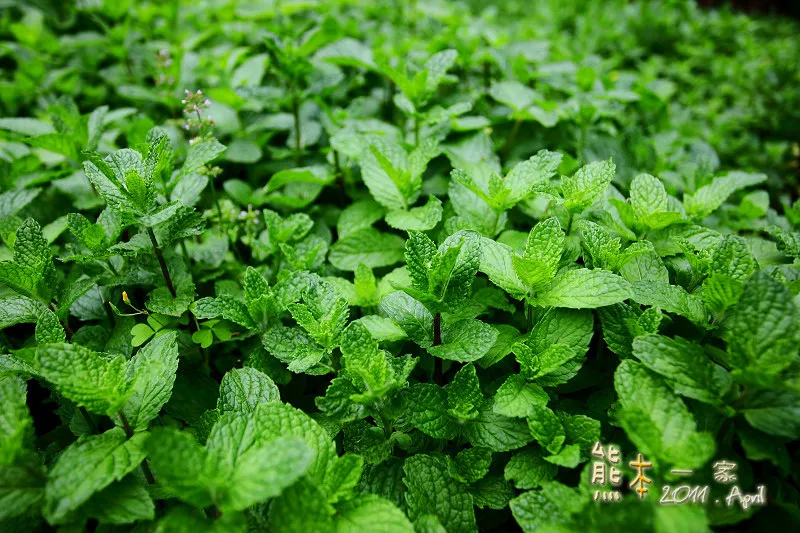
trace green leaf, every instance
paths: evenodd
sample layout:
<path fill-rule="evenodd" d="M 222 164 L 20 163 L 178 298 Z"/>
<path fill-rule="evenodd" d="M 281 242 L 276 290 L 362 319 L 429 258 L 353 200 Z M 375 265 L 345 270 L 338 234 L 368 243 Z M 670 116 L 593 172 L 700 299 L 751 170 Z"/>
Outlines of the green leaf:
<path fill-rule="evenodd" d="M 409 237 L 405 245 L 405 258 L 409 274 L 415 289 L 425 292 L 429 292 L 431 284 L 429 271 L 435 258 L 439 253 L 434 243 L 424 233 L 417 231 L 409 231 Z"/>
<path fill-rule="evenodd" d="M 35 334 L 36 342 L 40 344 L 55 343 L 62 343 L 66 341 L 66 334 L 55 313 L 48 309 L 44 309 L 41 313 L 38 318 L 36 325 Z"/>
<path fill-rule="evenodd" d="M 538 354 L 548 351 L 551 346 L 558 345 L 568 347 L 576 353 L 577 357 L 569 360 L 560 368 L 536 379 L 542 386 L 552 386 L 564 383 L 576 375 L 583 361 L 583 356 L 586 352 L 593 334 L 593 317 L 591 312 L 587 310 L 577 310 L 562 308 L 549 308 L 538 313 L 535 318 L 533 327 L 528 337 L 524 342 L 530 349 L 532 354 Z"/>
<path fill-rule="evenodd" d="M 291 328 L 280 326 L 275 326 L 267 331 L 262 338 L 263 345 L 269 353 L 279 360 L 288 364 L 288 369 L 293 372 L 305 372 L 314 367 L 325 355 L 325 349 L 317 344 L 300 328 Z"/>
<path fill-rule="evenodd" d="M 436 385 L 427 383 L 417 383 L 404 390 L 404 394 L 407 400 L 407 408 L 406 415 L 411 426 L 434 438 L 453 439 L 456 433 L 456 425 L 447 412 L 447 392 L 442 388 Z"/>
<path fill-rule="evenodd" d="M 99 414 L 112 414 L 124 405 L 130 392 L 126 374 L 126 360 L 121 357 L 106 357 L 80 345 L 68 344 L 47 344 L 39 346 L 36 350 L 36 370 L 40 376 L 56 386 L 60 393 L 80 406 L 84 406 L 88 411 Z"/>
<path fill-rule="evenodd" d="M 427 301 L 443 302 L 449 305 L 459 302 L 469 296 L 473 279 L 478 269 L 480 261 L 480 238 L 476 233 L 469 231 L 459 231 L 448 237 L 438 249 L 434 248 L 433 242 L 420 232 L 411 231 L 407 242 L 405 255 L 414 290 L 403 289 Z"/>
<path fill-rule="evenodd" d="M 258 404 L 280 401 L 280 394 L 276 385 L 269 376 L 251 367 L 231 369 L 223 376 L 220 386 L 220 394 L 217 405 L 217 409 L 221 413 L 232 412 L 244 414 L 253 412 Z"/>
<path fill-rule="evenodd" d="M 591 259 L 590 264 L 597 268 L 604 268 L 608 270 L 616 270 L 617 265 L 624 260 L 620 256 L 620 251 L 621 243 L 619 238 L 614 238 L 601 226 L 593 222 L 586 220 L 580 220 L 579 225 L 583 239 L 583 245 L 589 253 L 589 257 L 584 253 L 584 260 Z M 631 250 L 638 244 L 636 243 L 626 250 L 626 256 Z"/>
<path fill-rule="evenodd" d="M 452 49 L 448 49 L 439 52 L 431 56 L 425 63 L 422 70 L 427 73 L 425 89 L 425 94 L 429 94 L 436 90 L 447 72 L 453 65 L 458 57 L 458 52 Z"/>
<path fill-rule="evenodd" d="M 407 335 L 404 329 L 399 326 L 394 320 L 376 315 L 368 315 L 355 320 L 364 326 L 369 332 L 372 337 L 380 342 L 393 342 L 405 339 Z"/>
<path fill-rule="evenodd" d="M 366 531 L 380 533 L 414 533 L 415 529 L 402 511 L 389 501 L 378 496 L 366 494 L 352 499 L 338 506 L 335 525 L 335 533 L 362 533 Z"/>
<path fill-rule="evenodd" d="M 521 83 L 513 81 L 503 81 L 501 82 L 493 82 L 489 90 L 490 96 L 499 102 L 511 107 L 515 111 L 520 111 L 531 105 L 537 95 L 536 92 Z"/>
<path fill-rule="evenodd" d="M 326 167 L 320 166 L 313 166 L 311 167 L 295 168 L 282 170 L 274 174 L 270 179 L 265 189 L 267 193 L 272 192 L 285 185 L 292 183 L 311 183 L 319 185 L 326 185 L 332 183 L 336 175 L 329 173 Z"/>
<path fill-rule="evenodd" d="M 205 450 L 195 439 L 191 434 L 172 428 L 156 428 L 146 441 L 146 449 L 154 475 L 160 484 L 164 487 L 173 495 L 181 500 L 200 508 L 206 507 L 212 503 L 212 498 L 208 486 L 210 482 L 207 471 Z"/>
<path fill-rule="evenodd" d="M 788 366 L 796 355 L 800 334 L 798 323 L 797 307 L 791 294 L 788 289 L 761 270 L 747 281 L 741 297 L 725 326 L 724 337 L 728 344 L 728 351 L 737 376 L 741 379 L 751 379 L 758 383 L 759 377 L 774 375 Z"/>
<path fill-rule="evenodd" d="M 743 408 L 745 419 L 755 428 L 768 434 L 791 439 L 798 439 L 800 434 L 800 423 L 798 423 L 800 412 L 800 395 L 795 392 L 777 391 L 766 391 L 756 392 Z"/>
<path fill-rule="evenodd" d="M 523 447 L 533 439 L 526 425 L 524 420 L 499 415 L 492 410 L 492 401 L 486 401 L 481 407 L 478 417 L 464 425 L 462 429 L 463 434 L 473 446 L 484 447 L 496 452 L 501 452 L 513 450 Z"/>
<path fill-rule="evenodd" d="M 394 384 L 394 371 L 383 351 L 378 348 L 378 343 L 374 340 L 365 326 L 357 322 L 353 322 L 344 331 L 341 348 L 345 367 L 352 377 L 353 384 L 364 393 L 365 398 L 377 399 L 384 395 Z"/>
<path fill-rule="evenodd" d="M 638 174 L 632 181 L 630 187 L 630 201 L 634 214 L 640 222 L 646 220 L 648 216 L 666 211 L 668 207 L 668 195 L 661 181 L 653 176 L 648 174 Z"/>
<path fill-rule="evenodd" d="M 176 283 L 177 296 L 173 296 L 167 287 L 159 287 L 150 292 L 145 303 L 146 307 L 152 312 L 177 317 L 181 316 L 190 306 L 193 302 L 195 297 L 195 286 L 189 277 L 184 280 Z"/>
<path fill-rule="evenodd" d="M 553 411 L 545 406 L 536 406 L 532 415 L 527 418 L 528 426 L 533 436 L 541 445 L 544 448 L 551 453 L 557 453 L 562 447 L 566 438 L 565 430 L 559 419 Z"/>
<path fill-rule="evenodd" d="M 26 188 L 6 191 L 0 194 L 0 220 L 7 219 L 18 213 L 35 199 L 41 191 L 41 189 L 35 188 Z M 0 118 L 0 121 L 5 120 Z"/>
<path fill-rule="evenodd" d="M 427 351 L 432 355 L 445 359 L 462 362 L 476 361 L 485 355 L 497 340 L 497 331 L 491 326 L 477 320 L 468 320 L 459 321 L 442 327 L 442 344 L 438 346 L 428 346 Z"/>
<path fill-rule="evenodd" d="M 648 174 L 639 174 L 631 181 L 630 198 L 632 212 L 635 219 L 635 226 L 641 230 L 651 230 L 664 228 L 686 218 L 676 201 L 670 198 L 661 181 L 657 178 Z"/>
<path fill-rule="evenodd" d="M 406 209 L 412 194 L 409 177 L 403 173 L 408 166 L 408 157 L 405 151 L 401 146 L 385 140 L 375 140 L 363 151 L 359 159 L 363 181 L 376 201 L 387 209 Z"/>
<path fill-rule="evenodd" d="M 134 431 L 142 431 L 147 429 L 149 422 L 157 417 L 161 409 L 171 397 L 178 366 L 178 355 L 177 334 L 173 331 L 156 337 L 143 348 L 130 360 L 126 370 L 126 378 L 130 385 L 131 394 L 122 410 Z"/>
<path fill-rule="evenodd" d="M 227 474 L 224 480 L 218 480 L 219 486 L 223 491 L 217 502 L 222 511 L 243 510 L 258 502 L 277 496 L 303 475 L 313 458 L 313 451 L 300 438 L 280 438 L 265 442 L 249 442 L 245 434 L 240 441 L 238 431 L 243 431 L 240 421 L 227 415 L 221 418 L 214 427 L 208 441 L 207 447 L 210 459 L 226 461 L 223 466 L 217 467 Z M 237 420 L 229 429 L 224 426 L 227 420 Z"/>
<path fill-rule="evenodd" d="M 510 507 L 517 522 L 526 533 L 536 531 L 543 527 L 550 526 L 556 526 L 567 523 L 572 515 L 580 511 L 587 501 L 575 489 L 554 481 L 550 481 L 544 484 L 541 490 L 534 490 L 526 492 L 510 501 Z"/>
<path fill-rule="evenodd" d="M 506 480 L 513 482 L 516 488 L 521 489 L 530 489 L 539 487 L 554 478 L 557 472 L 556 465 L 545 460 L 540 449 L 534 448 L 528 448 L 519 452 L 515 453 L 505 467 L 504 474 Z"/>
<path fill-rule="evenodd" d="M 523 256 L 529 258 L 537 260 L 549 270 L 554 274 L 562 254 L 565 238 L 561 225 L 556 217 L 551 218 L 538 222 L 531 230 L 527 239 Z"/>
<path fill-rule="evenodd" d="M 552 373 L 560 369 L 569 361 L 575 358 L 577 354 L 571 347 L 558 344 L 553 344 L 543 351 L 535 354 L 532 349 L 525 344 L 519 344 L 514 347 L 514 352 L 519 363 L 522 376 L 528 380 L 533 380 Z"/>
<path fill-rule="evenodd" d="M 362 200 L 353 203 L 344 208 L 339 216 L 337 223 L 337 233 L 340 238 L 344 237 L 349 234 L 362 229 L 368 228 L 374 223 L 384 217 L 385 209 L 373 200 Z"/>
<path fill-rule="evenodd" d="M 434 196 L 430 196 L 428 200 L 424 206 L 412 208 L 408 210 L 396 209 L 389 211 L 386 216 L 386 223 L 393 228 L 407 231 L 411 230 L 422 231 L 427 231 L 432 229 L 438 224 L 442 217 L 442 205 L 440 200 Z"/>
<path fill-rule="evenodd" d="M 409 517 L 413 520 L 428 514 L 435 515 L 449 533 L 472 532 L 476 529 L 472 498 L 463 485 L 454 482 L 448 477 L 446 463 L 441 457 L 422 454 L 418 454 L 406 459 L 403 469 L 405 474 L 403 480 L 407 488 L 406 499 L 409 511 Z"/>
<path fill-rule="evenodd" d="M 35 464 L 27 464 L 23 466 L 0 464 L 0 519 L 6 525 L 13 527 L 13 521 L 8 519 L 22 515 L 32 506 L 39 503 L 43 496 L 46 475 L 43 466 Z M 37 522 L 41 520 L 37 518 Z"/>
<path fill-rule="evenodd" d="M 795 258 L 800 257 L 800 232 L 788 232 L 776 225 L 771 225 L 766 228 L 766 231 L 776 240 L 778 249 L 787 256 Z"/>
<path fill-rule="evenodd" d="M 125 177 L 124 170 L 128 168 L 134 168 L 141 165 L 141 154 L 132 150 L 124 149 L 113 153 L 104 159 L 96 154 L 89 154 L 89 160 L 83 163 L 85 175 L 110 208 L 122 214 L 131 214 L 136 213 L 137 209 L 132 198 L 125 185 Z"/>
<path fill-rule="evenodd" d="M 491 450 L 479 447 L 473 447 L 462 450 L 453 458 L 448 458 L 449 473 L 454 478 L 464 483 L 470 484 L 481 479 L 488 473 L 492 460 L 492 455 Z"/>
<path fill-rule="evenodd" d="M 255 329 L 255 324 L 249 312 L 247 305 L 237 298 L 227 295 L 222 295 L 215 298 L 202 298 L 191 303 L 190 308 L 197 318 L 206 319 L 211 319 L 221 317 L 236 323 L 248 329 Z"/>
<path fill-rule="evenodd" d="M 130 331 L 132 337 L 131 341 L 132 347 L 138 347 L 144 344 L 155 333 L 153 329 L 147 324 L 141 323 L 143 324 L 137 324 L 132 327 Z"/>
<path fill-rule="evenodd" d="M 0 374 L 0 418 L 0 455 L 2 464 L 12 464 L 14 460 L 28 445 L 32 444 L 33 430 L 33 421 L 30 416 L 26 402 L 27 390 L 27 384 L 20 376 Z"/>
<path fill-rule="evenodd" d="M 306 533 L 310 531 L 317 531 L 324 532 L 333 531 L 334 525 L 333 521 L 334 509 L 325 499 L 324 495 L 318 487 L 307 479 L 302 479 L 286 490 L 269 505 L 269 531 L 277 533 Z"/>
<path fill-rule="evenodd" d="M 56 288 L 55 270 L 48 244 L 38 223 L 33 218 L 27 218 L 16 231 L 14 243 L 13 261 L 0 261 L 0 283 L 5 284 L 10 288 L 25 295 L 47 301 Z"/>
<path fill-rule="evenodd" d="M 481 238 L 481 256 L 479 270 L 487 275 L 490 281 L 505 291 L 514 298 L 521 299 L 529 293 L 529 287 L 519 278 L 514 260 L 516 255 L 512 248 L 506 245 L 487 238 Z"/>
<path fill-rule="evenodd" d="M 651 370 L 665 377 L 668 383 L 676 393 L 708 403 L 719 404 L 731 387 L 731 379 L 729 373 L 708 358 L 701 346 L 680 337 L 672 339 L 660 335 L 650 334 L 637 337 L 633 340 L 633 355 Z"/>
<path fill-rule="evenodd" d="M 315 55 L 315 59 L 324 60 L 331 63 L 359 67 L 367 69 L 377 69 L 373 57 L 372 50 L 365 44 L 353 38 L 345 37 L 325 46 L 317 51 Z"/>
<path fill-rule="evenodd" d="M 668 312 L 679 314 L 698 324 L 706 324 L 708 317 L 702 299 L 685 291 L 682 287 L 662 282 L 646 280 L 633 283 L 631 299 L 640 304 L 658 307 Z"/>
<path fill-rule="evenodd" d="M 565 445 L 558 453 L 544 457 L 544 460 L 553 464 L 567 468 L 574 468 L 580 463 L 580 447 L 576 444 L 571 444 L 569 445 Z"/>
<path fill-rule="evenodd" d="M 503 416 L 528 418 L 536 412 L 536 408 L 545 406 L 549 399 L 548 394 L 538 384 L 527 383 L 521 375 L 515 374 L 508 377 L 495 394 L 493 408 L 494 412 Z"/>
<path fill-rule="evenodd" d="M 314 453 L 307 474 L 311 479 L 318 483 L 324 481 L 337 457 L 335 445 L 325 430 L 305 413 L 291 406 L 278 402 L 271 402 L 258 405 L 253 415 L 256 431 L 261 434 L 302 439 Z"/>
<path fill-rule="evenodd" d="M 472 494 L 472 499 L 476 506 L 480 509 L 486 508 L 498 510 L 507 508 L 509 503 L 514 496 L 514 490 L 509 483 L 500 476 L 493 475 L 489 475 L 469 487 L 469 493 Z"/>
<path fill-rule="evenodd" d="M 489 188 L 492 192 L 494 207 L 504 210 L 509 209 L 527 197 L 537 188 L 546 183 L 556 172 L 562 158 L 561 154 L 541 149 L 539 152 L 525 161 L 519 163 L 512 168 L 499 185 L 502 192 L 495 190 L 490 179 Z"/>
<path fill-rule="evenodd" d="M 452 381 L 444 388 L 447 392 L 448 413 L 453 417 L 464 420 L 473 419 L 478 416 L 478 409 L 482 404 L 484 399 L 474 365 L 470 364 L 466 364 L 458 371 Z"/>
<path fill-rule="evenodd" d="M 431 346 L 433 341 L 433 316 L 422 303 L 402 291 L 395 291 L 383 297 L 379 304 L 379 309 L 400 326 L 409 337 L 421 347 L 426 348 Z"/>
<path fill-rule="evenodd" d="M 707 216 L 717 209 L 729 196 L 738 190 L 764 182 L 768 177 L 764 174 L 755 174 L 735 171 L 713 179 L 711 183 L 696 190 L 693 195 L 684 194 L 684 204 L 687 214 L 694 218 L 702 218 Z"/>
<path fill-rule="evenodd" d="M 82 437 L 62 453 L 49 473 L 45 489 L 44 514 L 50 524 L 57 524 L 69 521 L 72 513 L 93 495 L 113 482 L 118 481 L 138 466 L 145 457 L 143 446 L 145 434 L 138 434 L 126 440 L 124 431 L 120 428 L 114 428 L 102 434 Z"/>
<path fill-rule="evenodd" d="M 248 58 L 240 65 L 234 71 L 231 76 L 231 87 L 236 88 L 244 86 L 251 87 L 256 87 L 259 85 L 267 67 L 268 59 L 268 54 L 257 54 Z"/>
<path fill-rule="evenodd" d="M 524 252 L 521 257 L 515 254 L 512 257 L 512 263 L 516 274 L 523 284 L 528 285 L 528 292 L 537 292 L 546 287 L 556 274 L 564 245 L 564 235 L 559 222 L 554 216 L 536 224 L 529 233 Z"/>
<path fill-rule="evenodd" d="M 155 516 L 155 506 L 147 490 L 136 477 L 129 475 L 118 481 L 116 481 L 99 492 L 95 493 L 80 509 L 80 513 L 93 518 L 105 524 L 130 524 L 140 520 L 144 521 L 153 520 Z"/>
<path fill-rule="evenodd" d="M 387 233 L 383 233 L 373 228 L 365 228 L 348 234 L 340 239 L 330 247 L 329 260 L 337 269 L 354 271 L 360 263 L 370 268 L 376 268 L 394 265 L 403 259 L 404 241 L 398 236 Z"/>
<path fill-rule="evenodd" d="M 303 303 L 289 304 L 287 307 L 295 321 L 319 344 L 328 349 L 332 349 L 338 342 L 347 321 L 349 312 L 347 302 L 330 284 L 320 279 L 313 279 L 302 293 Z"/>
<path fill-rule="evenodd" d="M 649 281 L 661 284 L 669 284 L 669 273 L 663 262 L 657 253 L 653 245 L 647 241 L 640 241 L 629 246 L 618 259 L 619 274 L 628 281 L 633 284 L 643 281 Z"/>
<path fill-rule="evenodd" d="M 543 307 L 550 306 L 580 309 L 601 307 L 620 302 L 632 296 L 631 285 L 621 277 L 608 271 L 600 269 L 573 269 L 560 272 L 547 289 L 533 300 L 535 304 Z"/>
<path fill-rule="evenodd" d="M 359 455 L 347 453 L 334 462 L 325 479 L 323 488 L 330 503 L 334 503 L 342 499 L 348 498 L 361 477 L 364 463 L 364 459 Z"/>
<path fill-rule="evenodd" d="M 597 161 L 581 167 L 572 177 L 562 177 L 562 189 L 565 200 L 564 205 L 571 211 L 581 211 L 591 205 L 601 197 L 613 179 L 616 166 L 609 160 L 607 161 Z"/>
<path fill-rule="evenodd" d="M 631 360 L 624 360 L 616 370 L 614 381 L 621 409 L 618 414 L 620 421 L 628 436 L 640 452 L 657 464 L 659 469 L 665 471 L 672 467 L 681 468 L 694 468 L 702 466 L 713 455 L 715 448 L 713 437 L 706 432 L 698 432 L 694 418 L 680 398 L 673 393 L 660 377 L 651 373 L 642 365 Z"/>
<path fill-rule="evenodd" d="M 343 446 L 346 451 L 355 454 L 361 457 L 368 463 L 379 464 L 384 462 L 390 457 L 394 443 L 388 439 L 384 430 L 379 427 L 373 426 L 362 420 L 356 420 L 345 425 L 343 429 L 344 436 L 343 441 Z"/>
<path fill-rule="evenodd" d="M 41 302 L 24 296 L 12 296 L 0 299 L 0 328 L 4 328 L 22 323 L 34 323 L 38 321 L 40 315 L 48 309 Z"/>
<path fill-rule="evenodd" d="M 758 263 L 756 258 L 744 238 L 734 235 L 729 235 L 722 238 L 713 249 L 709 261 L 709 268 L 712 274 L 719 274 L 728 276 L 735 280 L 745 282 L 758 268 Z"/>
<path fill-rule="evenodd" d="M 213 140 L 205 140 L 193 143 L 189 148 L 186 158 L 181 169 L 181 175 L 187 175 L 198 171 L 226 150 L 226 147 L 217 141 Z"/>
<path fill-rule="evenodd" d="M 1 129 L 27 136 L 34 136 L 57 133 L 50 123 L 31 118 L 23 117 L 10 117 L 0 119 L 0 129 Z"/>

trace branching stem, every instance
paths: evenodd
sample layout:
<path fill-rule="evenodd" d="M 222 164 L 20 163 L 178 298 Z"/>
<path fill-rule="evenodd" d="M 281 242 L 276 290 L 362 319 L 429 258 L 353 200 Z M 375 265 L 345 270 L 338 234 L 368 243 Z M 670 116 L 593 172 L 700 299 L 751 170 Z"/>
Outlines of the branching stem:
<path fill-rule="evenodd" d="M 436 312 L 433 322 L 433 346 L 438 346 L 442 344 L 441 335 L 441 314 Z M 442 359 L 438 357 L 434 357 L 434 382 L 441 386 L 443 383 L 443 363 Z"/>
<path fill-rule="evenodd" d="M 88 412 L 85 407 L 82 406 L 78 408 L 80 413 L 86 422 L 88 427 L 91 434 L 98 434 L 98 428 L 91 416 Z"/>
<path fill-rule="evenodd" d="M 117 414 L 123 424 L 123 428 L 128 439 L 133 438 L 134 432 L 126 416 L 122 411 L 118 411 Z M 149 466 L 149 463 L 144 458 L 140 466 L 141 466 L 142 471 L 149 485 L 155 484 L 155 479 Z"/>
<path fill-rule="evenodd" d="M 151 242 L 165 281 L 165 283 L 173 298 L 177 296 L 177 293 L 173 283 L 162 252 L 152 228 L 147 227 L 147 231 Z"/>
<path fill-rule="evenodd" d="M 296 164 L 299 168 L 302 147 L 301 130 L 300 108 L 299 99 L 295 93 L 292 100 L 292 108 L 294 120 L 295 138 Z"/>
<path fill-rule="evenodd" d="M 517 118 L 514 123 L 504 146 L 503 151 L 502 159 L 505 163 L 509 156 L 512 145 L 519 130 L 521 123 L 521 118 Z"/>

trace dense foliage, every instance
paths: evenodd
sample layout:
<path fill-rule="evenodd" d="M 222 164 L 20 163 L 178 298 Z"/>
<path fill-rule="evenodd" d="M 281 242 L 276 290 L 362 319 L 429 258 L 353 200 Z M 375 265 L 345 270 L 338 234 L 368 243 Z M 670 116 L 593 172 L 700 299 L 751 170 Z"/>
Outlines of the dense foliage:
<path fill-rule="evenodd" d="M 800 205 L 797 201 L 800 112 L 800 29 L 794 22 L 701 10 L 691 2 L 555 1 L 539 2 L 391 2 L 290 0 L 177 2 L 84 0 L 76 2 L 3 2 L 0 108 L 0 362 L 0 531 L 312 532 L 629 531 L 688 532 L 798 526 L 800 469 Z M 592 452 L 596 440 L 621 447 L 622 502 L 593 503 Z M 738 464 L 736 484 L 748 493 L 765 484 L 768 506 L 724 505 L 729 487 L 713 481 L 711 464 L 722 459 Z M 711 486 L 706 504 L 659 505 L 662 484 Z M 641 500 L 630 487 L 630 463 L 640 452 L 650 463 L 651 491 Z"/>

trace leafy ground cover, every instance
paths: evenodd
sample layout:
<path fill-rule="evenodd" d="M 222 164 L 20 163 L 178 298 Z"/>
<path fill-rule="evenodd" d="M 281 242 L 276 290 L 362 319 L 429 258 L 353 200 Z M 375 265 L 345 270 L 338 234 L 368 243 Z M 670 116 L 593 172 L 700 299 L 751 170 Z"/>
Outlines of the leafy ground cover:
<path fill-rule="evenodd" d="M 0 150 L 0 531 L 309 532 L 634 531 L 681 532 L 788 529 L 800 524 L 800 358 L 800 205 L 797 201 L 800 112 L 800 29 L 794 22 L 698 9 L 693 2 L 484 2 L 233 1 L 177 2 L 3 2 Z M 597 441 L 621 449 L 621 502 L 596 503 Z M 763 484 L 768 505 L 741 505 L 711 468 L 720 460 L 735 464 L 735 486 L 750 494 Z M 710 486 L 708 501 L 670 505 L 658 503 L 664 486 Z M 640 453 L 649 463 L 650 493 L 637 494 L 630 464 Z"/>

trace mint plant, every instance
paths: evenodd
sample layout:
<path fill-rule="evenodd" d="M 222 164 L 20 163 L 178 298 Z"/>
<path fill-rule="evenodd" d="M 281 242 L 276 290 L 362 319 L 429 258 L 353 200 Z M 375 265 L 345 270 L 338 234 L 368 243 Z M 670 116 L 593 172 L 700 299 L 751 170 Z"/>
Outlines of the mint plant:
<path fill-rule="evenodd" d="M 10 4 L 0 19 L 5 67 L 0 75 L 0 462 L 0 531 L 197 532 L 430 532 L 705 531 L 797 529 L 800 422 L 800 202 L 797 198 L 800 50 L 796 21 L 699 7 L 693 2 L 408 2 L 387 6 L 360 2 L 167 3 L 147 1 Z M 619 469 L 619 481 L 598 474 L 598 465 Z"/>

